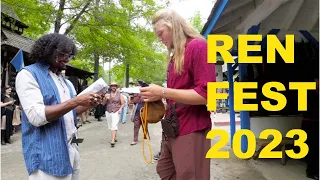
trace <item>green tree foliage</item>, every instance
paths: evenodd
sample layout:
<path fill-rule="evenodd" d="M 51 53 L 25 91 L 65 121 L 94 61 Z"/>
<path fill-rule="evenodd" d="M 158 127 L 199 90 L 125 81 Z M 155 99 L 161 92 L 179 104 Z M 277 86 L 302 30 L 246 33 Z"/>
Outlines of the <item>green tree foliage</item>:
<path fill-rule="evenodd" d="M 140 4 L 132 3 L 128 0 L 122 0 L 118 4 L 111 2 L 107 4 L 99 5 L 99 12 L 94 12 L 91 14 L 85 14 L 79 21 L 79 25 L 71 33 L 77 40 L 82 47 L 79 55 L 82 59 L 86 59 L 92 61 L 95 53 L 99 54 L 100 58 L 107 62 L 113 61 L 116 65 L 111 69 L 112 79 L 123 85 L 125 74 L 125 69 L 126 65 L 129 65 L 130 78 L 134 79 L 138 78 L 143 79 L 147 79 L 152 82 L 163 82 L 165 79 L 165 68 L 160 68 L 165 66 L 164 58 L 164 54 L 160 52 L 161 46 L 157 41 L 150 26 L 151 17 L 159 7 L 157 7 L 153 1 L 140 1 Z M 95 17 L 95 14 L 99 14 L 99 17 Z M 149 70 L 154 69 L 157 73 Z M 106 3 L 102 1 L 101 3 Z"/>
<path fill-rule="evenodd" d="M 152 15 L 162 7 L 157 4 L 155 0 L 143 0 L 139 1 L 125 0 L 70 0 L 48 1 L 26 0 L 22 1 L 18 0 L 4 0 L 4 3 L 13 7 L 22 21 L 31 27 L 26 29 L 24 35 L 35 39 L 41 35 L 49 32 L 57 32 L 65 34 L 75 40 L 79 51 L 75 60 L 70 63 L 81 69 L 93 72 L 94 68 L 94 56 L 98 55 L 100 60 L 99 77 L 106 78 L 107 74 L 103 70 L 102 66 L 104 62 L 114 61 L 115 65 L 110 71 L 114 79 L 120 83 L 124 81 L 125 66 L 129 65 L 130 78 L 134 79 L 139 78 L 150 82 L 161 83 L 165 80 L 165 67 L 166 69 L 165 55 L 163 52 L 164 47 L 158 42 L 153 33 L 150 23 Z"/>
<path fill-rule="evenodd" d="M 200 12 L 201 11 L 197 11 L 194 15 L 195 16 L 192 16 L 189 20 L 191 24 L 192 24 L 194 28 L 198 30 L 198 32 L 201 32 L 204 25 L 203 20 L 202 22 L 202 18 Z"/>

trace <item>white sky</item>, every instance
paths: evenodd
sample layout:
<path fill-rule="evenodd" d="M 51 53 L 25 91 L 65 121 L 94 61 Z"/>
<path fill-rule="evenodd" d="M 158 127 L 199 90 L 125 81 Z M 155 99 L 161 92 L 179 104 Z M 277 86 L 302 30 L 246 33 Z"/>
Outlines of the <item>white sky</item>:
<path fill-rule="evenodd" d="M 199 11 L 202 19 L 202 24 L 206 23 L 208 16 L 209 16 L 212 9 L 216 0 L 170 0 L 170 4 L 169 8 L 170 8 L 176 11 L 186 19 L 188 19 L 192 17 L 197 11 Z M 104 69 L 107 70 L 109 69 L 109 63 L 105 63 L 104 65 Z M 113 64 L 111 62 L 111 68 Z"/>
<path fill-rule="evenodd" d="M 170 8 L 171 8 L 175 10 L 181 15 L 185 18 L 188 19 L 194 15 L 197 11 L 200 11 L 201 16 L 205 22 L 208 17 L 209 16 L 214 4 L 215 0 L 170 0 L 171 4 Z"/>

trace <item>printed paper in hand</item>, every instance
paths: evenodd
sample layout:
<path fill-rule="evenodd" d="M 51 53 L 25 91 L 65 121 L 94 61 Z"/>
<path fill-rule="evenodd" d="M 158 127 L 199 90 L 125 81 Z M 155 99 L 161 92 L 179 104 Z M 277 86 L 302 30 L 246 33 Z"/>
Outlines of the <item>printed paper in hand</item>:
<path fill-rule="evenodd" d="M 106 92 L 108 88 L 108 86 L 102 78 L 100 78 L 92 84 L 80 93 L 78 94 L 80 95 L 91 92 L 96 92 L 96 93 L 101 95 L 101 94 Z"/>

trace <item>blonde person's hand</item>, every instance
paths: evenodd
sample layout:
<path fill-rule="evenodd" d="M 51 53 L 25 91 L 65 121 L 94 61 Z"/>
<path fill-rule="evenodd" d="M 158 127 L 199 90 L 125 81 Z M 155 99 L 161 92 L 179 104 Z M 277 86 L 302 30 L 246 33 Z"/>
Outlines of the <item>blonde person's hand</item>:
<path fill-rule="evenodd" d="M 140 90 L 140 94 L 142 98 L 143 98 L 145 102 L 150 102 L 157 101 L 162 99 L 162 91 L 163 87 L 159 86 L 160 85 L 151 84 L 147 87 L 141 87 Z"/>

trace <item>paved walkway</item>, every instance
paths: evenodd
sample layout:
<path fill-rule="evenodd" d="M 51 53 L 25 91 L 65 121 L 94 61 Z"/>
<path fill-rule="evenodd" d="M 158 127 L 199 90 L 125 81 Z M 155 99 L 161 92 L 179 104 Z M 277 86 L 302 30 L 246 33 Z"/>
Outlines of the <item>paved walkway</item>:
<path fill-rule="evenodd" d="M 107 125 L 106 121 L 99 122 L 91 118 L 93 123 L 86 124 L 79 129 L 81 137 L 85 138 L 84 143 L 80 144 L 81 162 L 81 180 L 158 180 L 159 178 L 155 171 L 156 162 L 149 165 L 145 164 L 142 154 L 142 146 L 141 142 L 135 146 L 130 146 L 133 136 L 133 123 L 130 121 L 125 124 L 119 124 L 118 143 L 114 148 L 111 148 L 109 142 L 111 134 L 107 129 Z M 231 152 L 231 159 L 211 159 L 211 180 L 265 180 L 281 180 L 286 179 L 295 180 L 304 180 L 303 169 L 289 161 L 288 166 L 283 166 L 284 171 L 273 170 L 281 168 L 279 160 L 271 161 L 273 163 L 272 167 L 265 163 L 261 163 L 261 161 L 241 160 L 234 157 Z M 21 133 L 16 133 L 12 138 L 14 144 L 1 146 L 1 180 L 23 180 L 27 179 L 27 175 L 21 149 Z M 161 129 L 161 125 L 159 124 L 149 126 L 150 130 L 151 142 L 153 154 L 157 153 L 160 148 Z M 290 166 L 294 167 L 293 172 L 295 176 L 290 175 Z M 228 131 L 229 126 L 219 127 L 219 129 L 223 128 Z M 223 149 L 230 150 L 229 144 Z M 227 113 L 225 117 L 220 115 L 219 118 L 228 118 Z M 139 134 L 139 140 L 141 140 L 142 134 Z M 217 140 L 216 138 L 213 143 Z"/>

